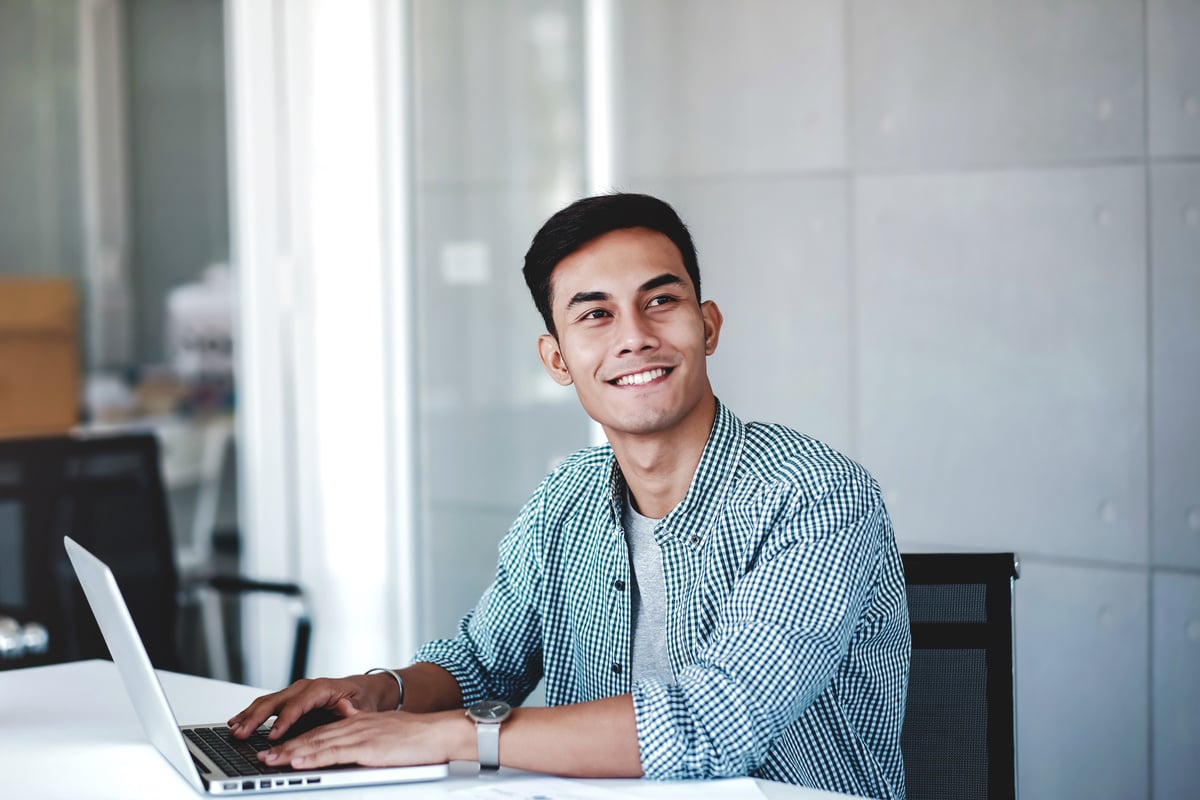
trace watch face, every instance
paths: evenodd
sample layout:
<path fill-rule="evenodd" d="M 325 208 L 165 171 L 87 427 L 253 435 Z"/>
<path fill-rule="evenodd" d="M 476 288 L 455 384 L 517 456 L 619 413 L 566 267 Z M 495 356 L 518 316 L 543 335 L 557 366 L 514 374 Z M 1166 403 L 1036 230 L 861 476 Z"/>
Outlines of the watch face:
<path fill-rule="evenodd" d="M 490 721 L 501 721 L 507 717 L 511 712 L 511 708 L 509 704 L 503 701 L 497 700 L 485 700 L 471 706 L 470 711 L 471 717 L 477 720 L 485 722 Z"/>

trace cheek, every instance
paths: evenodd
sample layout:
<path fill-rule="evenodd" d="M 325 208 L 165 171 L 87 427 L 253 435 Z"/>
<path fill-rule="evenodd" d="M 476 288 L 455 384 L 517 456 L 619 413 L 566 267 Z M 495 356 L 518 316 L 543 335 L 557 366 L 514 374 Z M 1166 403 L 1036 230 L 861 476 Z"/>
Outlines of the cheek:
<path fill-rule="evenodd" d="M 592 341 L 586 338 L 577 336 L 572 338 L 569 342 L 563 341 L 560 351 L 563 361 L 574 369 L 587 372 L 599 365 L 602 350 L 598 342 Z"/>

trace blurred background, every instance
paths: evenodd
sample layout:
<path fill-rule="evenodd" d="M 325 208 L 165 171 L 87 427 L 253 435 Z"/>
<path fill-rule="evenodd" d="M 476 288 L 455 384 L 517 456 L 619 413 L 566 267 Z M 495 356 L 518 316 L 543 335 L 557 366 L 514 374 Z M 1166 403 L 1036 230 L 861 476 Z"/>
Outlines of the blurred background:
<path fill-rule="evenodd" d="M 1019 783 L 1023 798 L 1179 798 L 1193 793 L 1200 734 L 1200 126 L 1200 3 L 1193 0 L 573 0 L 0 0 L 0 318 L 0 388 L 0 430 L 152 430 L 159 437 L 178 559 L 225 560 L 256 577 L 300 581 L 315 605 L 311 674 L 342 674 L 406 661 L 419 641 L 448 634 L 492 576 L 496 545 L 532 488 L 561 457 L 597 438 L 572 393 L 544 377 L 534 345 L 543 328 L 519 274 L 524 252 L 541 221 L 574 198 L 610 188 L 655 193 L 675 205 L 696 237 L 705 292 L 726 314 L 721 346 L 708 364 L 718 396 L 743 418 L 783 422 L 841 448 L 877 475 L 904 550 L 1015 550 L 1022 560 L 1016 600 Z M 287 678 L 278 652 L 289 644 L 266 599 L 227 608 L 235 677 L 268 688 Z"/>

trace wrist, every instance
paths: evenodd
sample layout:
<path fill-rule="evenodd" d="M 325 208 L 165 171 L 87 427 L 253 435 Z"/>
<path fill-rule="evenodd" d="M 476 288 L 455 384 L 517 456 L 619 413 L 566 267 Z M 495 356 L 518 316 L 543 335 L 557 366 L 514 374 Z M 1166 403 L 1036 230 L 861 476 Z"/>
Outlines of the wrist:
<path fill-rule="evenodd" d="M 475 723 L 460 710 L 453 710 L 439 713 L 439 723 L 443 726 L 444 740 L 444 748 L 448 761 L 477 761 L 478 757 L 476 728 Z"/>
<path fill-rule="evenodd" d="M 372 683 L 372 696 L 375 701 L 376 711 L 400 710 L 404 700 L 404 682 L 398 672 L 385 668 L 372 668 L 364 674 Z"/>

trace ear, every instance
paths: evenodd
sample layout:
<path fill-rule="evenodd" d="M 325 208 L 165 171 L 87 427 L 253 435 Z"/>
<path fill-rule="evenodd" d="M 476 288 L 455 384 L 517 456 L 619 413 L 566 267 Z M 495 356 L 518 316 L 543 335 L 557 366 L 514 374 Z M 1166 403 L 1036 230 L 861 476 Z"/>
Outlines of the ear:
<path fill-rule="evenodd" d="M 549 376 L 557 383 L 562 386 L 570 386 L 573 381 L 561 352 L 557 339 L 548 332 L 540 336 L 538 340 L 538 349 L 540 358 L 544 368 Z"/>
<path fill-rule="evenodd" d="M 723 321 L 723 317 L 717 305 L 709 299 L 701 304 L 702 315 L 704 322 L 705 344 L 705 355 L 712 355 L 716 350 Z"/>

